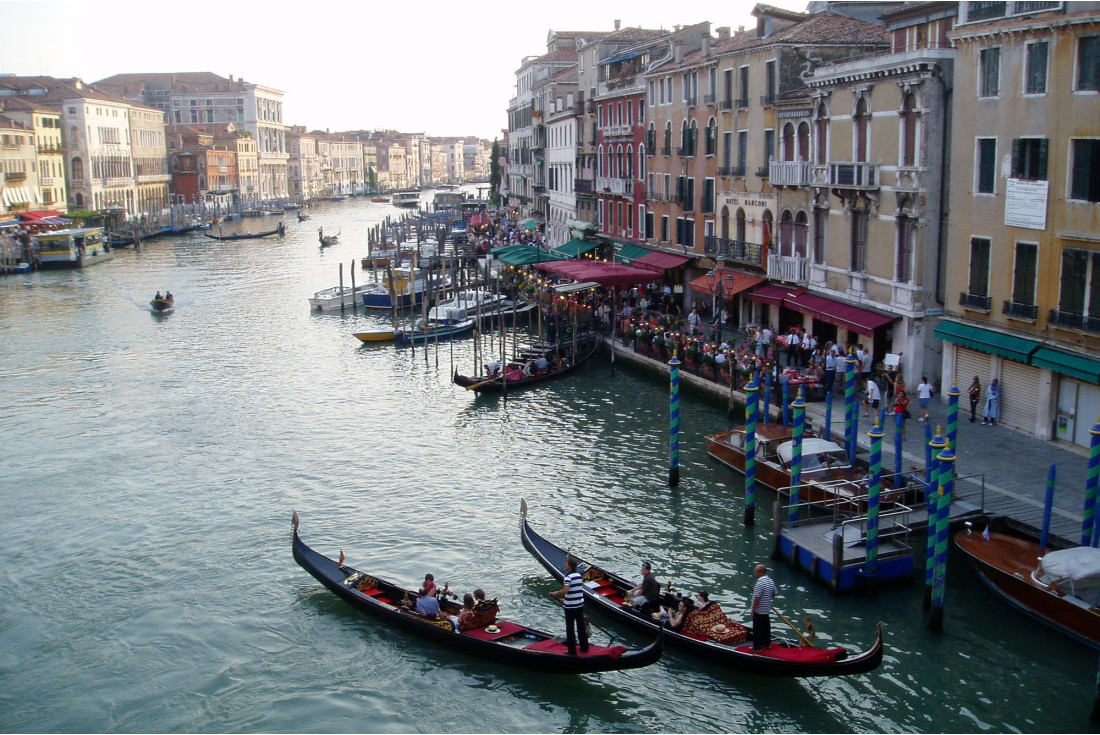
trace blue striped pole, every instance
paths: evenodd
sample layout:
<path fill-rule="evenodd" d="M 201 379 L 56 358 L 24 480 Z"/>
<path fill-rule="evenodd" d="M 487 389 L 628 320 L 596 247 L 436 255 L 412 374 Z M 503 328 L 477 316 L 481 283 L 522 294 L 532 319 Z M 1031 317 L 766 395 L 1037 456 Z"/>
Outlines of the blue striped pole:
<path fill-rule="evenodd" d="M 759 384 L 754 381 L 745 386 L 746 402 L 745 462 L 745 477 L 746 499 L 744 522 L 746 526 L 754 526 L 755 512 L 755 466 L 756 444 L 756 428 L 758 419 L 759 399 Z"/>
<path fill-rule="evenodd" d="M 936 555 L 932 597 L 932 608 L 929 628 L 934 631 L 943 631 L 943 612 L 945 593 L 947 555 L 949 543 L 949 522 L 951 498 L 953 490 L 953 475 L 955 456 L 949 447 L 939 454 L 940 472 L 940 493 L 935 550 Z"/>
<path fill-rule="evenodd" d="M 789 381 L 782 381 L 782 402 L 783 406 L 782 411 L 782 424 L 786 426 L 790 425 L 790 410 L 789 387 Z"/>
<path fill-rule="evenodd" d="M 928 490 L 926 490 L 926 496 L 930 494 L 935 487 L 933 480 L 937 465 L 933 463 L 932 444 L 931 446 L 932 437 L 931 422 L 924 422 L 924 440 L 926 465 L 925 476 L 925 480 Z"/>
<path fill-rule="evenodd" d="M 928 451 L 932 459 L 929 465 L 930 478 L 928 486 L 926 502 L 927 521 L 928 525 L 927 530 L 925 585 L 923 605 L 925 610 L 930 609 L 933 589 L 934 575 L 936 527 L 938 522 L 940 494 L 938 489 L 939 485 L 940 464 L 938 458 L 940 454 L 947 446 L 946 438 L 942 434 L 942 427 L 937 427 L 936 437 L 928 443 Z"/>
<path fill-rule="evenodd" d="M 858 448 L 858 439 L 860 412 L 858 402 L 853 404 L 852 415 L 852 428 L 851 445 L 849 451 L 851 467 L 855 467 L 857 458 Z"/>
<path fill-rule="evenodd" d="M 830 390 L 825 393 L 825 429 L 824 438 L 831 441 L 832 437 L 832 412 L 833 392 Z"/>
<path fill-rule="evenodd" d="M 1049 468 L 1047 482 L 1043 517 L 1040 541 L 1040 548 L 1044 554 L 1048 544 L 1055 488 L 1056 466 L 1052 463 Z"/>
<path fill-rule="evenodd" d="M 1097 534 L 1094 528 L 1096 518 L 1095 513 L 1098 490 L 1100 483 L 1100 416 L 1098 421 L 1090 430 L 1090 450 L 1086 480 L 1084 515 L 1082 527 L 1082 546 L 1097 547 Z"/>
<path fill-rule="evenodd" d="M 865 575 L 869 580 L 873 581 L 877 574 L 878 541 L 879 523 L 880 497 L 882 485 L 882 441 L 884 434 L 882 427 L 877 422 L 868 433 L 870 440 L 870 471 L 871 475 L 867 501 Z"/>
<path fill-rule="evenodd" d="M 792 405 L 794 412 L 792 459 L 791 470 L 790 509 L 789 520 L 792 524 L 797 521 L 799 516 L 800 490 L 802 467 L 802 453 L 805 423 L 805 402 L 800 388 L 798 395 Z"/>
<path fill-rule="evenodd" d="M 676 487 L 679 482 L 678 449 L 679 427 L 679 375 L 680 361 L 674 352 L 669 362 L 670 370 L 670 452 L 669 483 L 670 487 Z"/>
<path fill-rule="evenodd" d="M 765 425 L 770 423 L 770 406 L 772 383 L 772 375 L 770 371 L 765 376 L 764 389 L 762 403 L 762 421 Z"/>
<path fill-rule="evenodd" d="M 894 445 L 895 461 L 894 465 L 895 483 L 896 485 L 901 483 L 903 448 L 904 414 L 900 413 L 895 413 L 894 440 Z"/>
<path fill-rule="evenodd" d="M 853 449 L 854 437 L 853 416 L 859 412 L 855 402 L 855 367 L 858 362 L 854 355 L 850 352 L 845 361 L 845 428 L 844 443 L 845 449 L 849 456 L 850 463 L 854 465 L 855 457 Z"/>
<path fill-rule="evenodd" d="M 961 392 L 954 383 L 948 392 L 949 400 L 947 414 L 947 435 L 949 447 L 953 453 L 957 456 L 957 449 L 958 407 L 959 399 Z"/>

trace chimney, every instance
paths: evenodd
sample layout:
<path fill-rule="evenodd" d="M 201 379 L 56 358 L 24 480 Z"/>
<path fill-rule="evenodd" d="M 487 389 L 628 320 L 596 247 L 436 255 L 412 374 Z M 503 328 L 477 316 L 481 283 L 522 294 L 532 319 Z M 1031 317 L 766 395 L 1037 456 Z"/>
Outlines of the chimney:
<path fill-rule="evenodd" d="M 679 40 L 674 42 L 674 59 L 676 63 L 680 63 L 683 59 L 683 42 Z"/>
<path fill-rule="evenodd" d="M 231 83 L 234 82 L 234 75 L 232 74 L 229 75 L 229 80 Z"/>
<path fill-rule="evenodd" d="M 720 27 L 716 29 L 718 36 L 719 40 L 725 40 L 730 38 L 730 27 Z"/>
<path fill-rule="evenodd" d="M 615 31 L 619 31 L 621 26 L 621 21 L 620 19 L 616 19 L 615 21 L 614 19 L 614 27 Z"/>
<path fill-rule="evenodd" d="M 703 36 L 701 43 L 701 56 L 705 58 L 710 56 L 711 44 L 711 36 Z"/>

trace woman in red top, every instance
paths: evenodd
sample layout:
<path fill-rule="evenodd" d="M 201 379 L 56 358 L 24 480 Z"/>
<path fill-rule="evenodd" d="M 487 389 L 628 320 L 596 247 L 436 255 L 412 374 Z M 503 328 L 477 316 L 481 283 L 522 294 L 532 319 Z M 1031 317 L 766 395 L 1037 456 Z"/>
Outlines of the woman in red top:
<path fill-rule="evenodd" d="M 904 389 L 904 384 L 899 381 L 896 385 L 896 390 L 894 402 L 894 410 L 895 416 L 901 415 L 902 439 L 904 442 L 905 436 L 905 416 L 909 404 L 909 400 Z"/>

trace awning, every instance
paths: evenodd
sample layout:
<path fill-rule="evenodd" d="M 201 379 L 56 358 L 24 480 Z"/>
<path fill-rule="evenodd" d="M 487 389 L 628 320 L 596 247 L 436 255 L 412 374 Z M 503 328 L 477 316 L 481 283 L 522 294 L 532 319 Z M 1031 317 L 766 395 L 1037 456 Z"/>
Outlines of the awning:
<path fill-rule="evenodd" d="M 47 217 L 45 218 L 29 218 L 24 220 L 24 224 L 32 226 L 50 226 L 71 224 L 72 220 L 61 217 Z"/>
<path fill-rule="evenodd" d="M 1031 356 L 1031 364 L 1039 367 L 1048 368 L 1063 375 L 1087 381 L 1094 384 L 1100 383 L 1100 361 L 1081 355 L 1073 354 L 1042 346 Z"/>
<path fill-rule="evenodd" d="M 652 270 L 658 273 L 663 273 L 667 270 L 679 267 L 691 259 L 687 257 L 657 251 L 653 251 L 648 254 L 635 260 L 632 264 L 633 266 Z"/>
<path fill-rule="evenodd" d="M 1041 346 L 1039 342 L 1001 333 L 991 330 L 951 321 L 943 321 L 934 329 L 934 334 L 941 339 L 971 349 L 1008 358 L 1026 364 L 1034 351 Z"/>
<path fill-rule="evenodd" d="M 597 242 L 580 238 L 576 238 L 552 251 L 569 258 L 575 258 L 584 253 L 589 252 L 599 247 L 599 243 Z"/>
<path fill-rule="evenodd" d="M 537 220 L 532 218 L 520 223 L 519 227 L 522 229 L 535 229 L 538 224 Z"/>
<path fill-rule="evenodd" d="M 31 198 L 27 191 L 21 187 L 8 187 L 3 190 L 2 200 L 5 206 L 10 206 L 31 203 Z"/>
<path fill-rule="evenodd" d="M 657 277 L 652 271 L 602 261 L 582 260 L 564 260 L 559 262 L 537 263 L 533 267 L 538 270 L 568 277 L 579 282 L 595 282 L 601 285 L 624 287 L 653 282 Z"/>
<path fill-rule="evenodd" d="M 645 52 L 645 49 L 641 49 L 622 53 L 598 63 L 609 64 L 634 58 Z"/>
<path fill-rule="evenodd" d="M 14 227 L 20 225 L 20 220 L 9 220 L 7 221 L 0 221 L 0 229 Z"/>
<path fill-rule="evenodd" d="M 554 254 L 536 246 L 517 246 L 497 255 L 501 263 L 514 266 L 535 264 L 536 263 L 567 260 L 562 256 Z"/>
<path fill-rule="evenodd" d="M 63 216 L 64 213 L 56 210 L 39 210 L 37 211 L 30 211 L 22 213 L 19 215 L 21 219 L 27 220 L 36 219 L 45 219 Z"/>
<path fill-rule="evenodd" d="M 803 293 L 796 296 L 784 298 L 784 305 L 791 309 L 811 316 L 816 320 L 843 327 L 872 338 L 875 329 L 895 321 L 898 317 L 847 304 L 809 293 Z"/>
<path fill-rule="evenodd" d="M 641 258 L 653 252 L 652 250 L 630 243 L 615 243 L 615 247 L 616 253 L 615 258 L 617 262 L 630 265 L 636 260 Z"/>
<path fill-rule="evenodd" d="M 702 276 L 691 281 L 688 286 L 696 291 L 716 295 L 718 281 L 722 284 L 721 292 L 726 298 L 733 296 L 766 280 L 765 278 L 729 269 L 722 269 L 716 272 L 716 285 L 714 289 L 711 288 L 709 275 Z"/>
<path fill-rule="evenodd" d="M 802 293 L 804 293 L 804 289 L 791 288 L 772 284 L 759 289 L 749 294 L 749 299 L 755 302 L 778 305 L 782 304 L 785 299 L 789 298 L 793 298 Z"/>

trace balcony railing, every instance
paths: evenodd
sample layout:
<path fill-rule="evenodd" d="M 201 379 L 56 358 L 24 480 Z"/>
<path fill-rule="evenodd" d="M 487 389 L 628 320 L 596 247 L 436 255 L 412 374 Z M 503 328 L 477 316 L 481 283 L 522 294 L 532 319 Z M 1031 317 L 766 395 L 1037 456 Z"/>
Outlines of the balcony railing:
<path fill-rule="evenodd" d="M 802 257 L 784 256 L 771 254 L 768 258 L 767 273 L 769 279 L 792 283 L 808 283 L 809 263 L 808 258 Z"/>
<path fill-rule="evenodd" d="M 718 176 L 739 177 L 745 177 L 745 166 L 721 166 L 718 170 Z"/>
<path fill-rule="evenodd" d="M 959 305 L 966 309 L 989 313 L 991 304 L 991 297 L 987 295 L 977 294 L 966 292 L 960 293 Z"/>
<path fill-rule="evenodd" d="M 733 99 L 723 99 L 719 104 L 720 110 L 725 111 L 730 111 L 733 107 Z"/>
<path fill-rule="evenodd" d="M 692 107 L 697 106 L 698 99 L 696 95 L 690 95 L 684 99 L 685 106 Z"/>
<path fill-rule="evenodd" d="M 25 181 L 28 175 L 24 172 L 6 172 L 4 176 L 5 181 L 12 182 L 18 182 Z"/>
<path fill-rule="evenodd" d="M 1100 317 L 1088 316 L 1080 313 L 1056 309 L 1052 309 L 1049 315 L 1049 321 L 1053 324 L 1063 327 L 1096 333 L 1100 333 Z"/>
<path fill-rule="evenodd" d="M 713 93 L 709 93 L 704 95 L 704 104 L 710 105 L 715 104 L 717 96 Z"/>
<path fill-rule="evenodd" d="M 920 168 L 914 167 L 899 167 L 896 172 L 894 186 L 895 190 L 911 191 L 917 191 L 924 188 L 924 175 Z"/>
<path fill-rule="evenodd" d="M 54 177 L 45 177 L 40 180 L 40 184 L 45 187 L 53 186 L 55 182 Z"/>
<path fill-rule="evenodd" d="M 596 181 L 596 188 L 598 192 L 616 195 L 633 195 L 634 179 L 598 177 Z"/>
<path fill-rule="evenodd" d="M 761 244 L 749 243 L 744 241 L 714 236 L 704 236 L 704 252 L 709 256 L 732 261 L 740 265 L 763 269 L 762 248 Z"/>
<path fill-rule="evenodd" d="M 864 189 L 878 189 L 877 173 L 875 164 L 864 162 L 845 162 L 843 163 L 831 163 L 823 165 L 811 165 L 811 184 L 841 188 Z"/>
<path fill-rule="evenodd" d="M 806 161 L 772 161 L 769 165 L 769 178 L 772 185 L 779 186 L 808 186 L 810 182 L 810 163 Z"/>
<path fill-rule="evenodd" d="M 740 98 L 735 101 L 735 107 L 738 109 L 744 109 L 749 107 L 749 101 L 747 97 L 745 98 Z"/>
<path fill-rule="evenodd" d="M 681 157 L 692 157 L 696 155 L 696 152 L 694 146 L 690 146 L 688 147 L 683 147 L 677 148 L 677 155 Z"/>
<path fill-rule="evenodd" d="M 775 94 L 769 95 L 762 95 L 760 99 L 762 106 L 767 107 L 773 106 L 775 101 Z"/>
<path fill-rule="evenodd" d="M 1034 304 L 1023 303 L 1009 300 L 1003 302 L 1002 314 L 1014 319 L 1029 321 L 1036 321 L 1038 313 L 1038 306 Z"/>
<path fill-rule="evenodd" d="M 594 187 L 595 185 L 593 181 L 589 179 L 582 179 L 578 178 L 574 180 L 574 192 L 577 194 L 593 194 L 595 190 Z"/>

